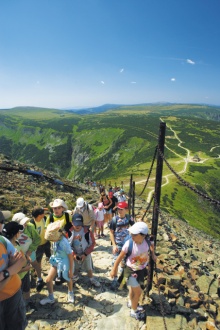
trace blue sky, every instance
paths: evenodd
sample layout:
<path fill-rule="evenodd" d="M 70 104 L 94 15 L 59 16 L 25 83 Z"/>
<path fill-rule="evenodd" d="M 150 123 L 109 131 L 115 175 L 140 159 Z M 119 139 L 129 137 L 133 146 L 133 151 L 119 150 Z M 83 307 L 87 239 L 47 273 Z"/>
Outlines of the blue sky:
<path fill-rule="evenodd" d="M 103 105 L 107 103 L 130 104 L 157 102 L 202 103 L 220 105 L 220 0 L 49 0 L 0 0 L 0 108 L 7 108 L 17 106 L 38 106 L 60 108 L 76 108 Z"/>

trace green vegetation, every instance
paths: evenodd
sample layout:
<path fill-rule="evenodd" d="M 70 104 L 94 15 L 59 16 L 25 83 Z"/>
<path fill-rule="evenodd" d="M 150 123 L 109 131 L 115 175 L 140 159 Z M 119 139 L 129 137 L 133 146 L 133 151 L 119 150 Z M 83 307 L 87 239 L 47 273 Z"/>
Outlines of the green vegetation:
<path fill-rule="evenodd" d="M 31 164 L 35 164 L 42 168 L 55 171 L 62 177 L 81 180 L 90 179 L 115 184 L 123 184 L 127 188 L 129 183 L 130 174 L 133 174 L 133 179 L 136 183 L 136 190 L 137 196 L 142 190 L 149 171 L 156 146 L 158 142 L 159 125 L 162 119 L 166 124 L 166 147 L 164 153 L 165 157 L 175 171 L 195 188 L 215 199 L 220 200 L 219 192 L 220 188 L 220 139 L 219 135 L 220 127 L 220 108 L 202 105 L 171 104 L 161 105 L 147 105 L 125 106 L 95 114 L 85 115 L 80 115 L 70 112 L 53 109 L 23 107 L 6 110 L 0 110 L 0 151 L 13 159 Z M 215 205 L 205 201 L 188 188 L 180 184 L 164 163 L 163 176 L 168 175 L 169 182 L 168 185 L 164 177 L 161 198 L 161 209 L 169 213 L 214 236 L 219 237 L 220 231 L 219 208 Z M 155 164 L 150 181 L 142 197 L 146 199 L 150 191 L 154 189 Z M 185 172 L 185 161 L 188 156 L 188 164 Z"/>

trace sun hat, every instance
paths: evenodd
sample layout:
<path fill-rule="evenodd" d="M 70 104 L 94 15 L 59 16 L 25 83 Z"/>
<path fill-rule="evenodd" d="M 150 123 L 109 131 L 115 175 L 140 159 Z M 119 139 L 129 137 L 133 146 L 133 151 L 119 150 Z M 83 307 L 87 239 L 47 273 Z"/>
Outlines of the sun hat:
<path fill-rule="evenodd" d="M 9 211 L 0 211 L 0 224 L 3 224 L 5 221 L 6 220 L 11 217 L 11 212 Z"/>
<path fill-rule="evenodd" d="M 140 222 L 137 222 L 128 229 L 130 233 L 135 235 L 138 234 L 142 234 L 147 235 L 148 233 L 148 228 L 147 224 L 142 221 L 138 221 Z"/>
<path fill-rule="evenodd" d="M 12 221 L 15 221 L 21 225 L 25 225 L 29 220 L 30 222 L 30 218 L 25 215 L 24 213 L 20 212 L 17 213 L 16 212 L 12 218 Z"/>
<path fill-rule="evenodd" d="M 72 218 L 72 222 L 74 226 L 83 226 L 83 216 L 81 214 L 75 213 Z"/>
<path fill-rule="evenodd" d="M 5 225 L 2 231 L 3 236 L 9 239 L 13 238 L 19 231 L 23 231 L 24 229 L 23 225 L 20 225 L 18 222 L 12 221 L 6 224 Z"/>
<path fill-rule="evenodd" d="M 101 202 L 99 203 L 98 204 L 98 208 L 103 208 L 103 203 Z"/>
<path fill-rule="evenodd" d="M 76 202 L 76 207 L 78 208 L 82 208 L 83 207 L 85 202 L 84 199 L 85 198 L 79 197 Z"/>
<path fill-rule="evenodd" d="M 117 204 L 117 208 L 120 209 L 128 209 L 128 203 L 126 202 L 120 202 Z"/>
<path fill-rule="evenodd" d="M 56 241 L 60 239 L 62 235 L 62 228 L 64 224 L 64 220 L 57 220 L 57 221 L 50 223 L 47 227 L 45 233 L 45 239 L 51 241 Z"/>
<path fill-rule="evenodd" d="M 64 210 L 67 210 L 68 208 L 65 202 L 61 199 L 56 199 L 49 204 L 51 208 L 60 207 L 60 206 L 64 208 Z"/>

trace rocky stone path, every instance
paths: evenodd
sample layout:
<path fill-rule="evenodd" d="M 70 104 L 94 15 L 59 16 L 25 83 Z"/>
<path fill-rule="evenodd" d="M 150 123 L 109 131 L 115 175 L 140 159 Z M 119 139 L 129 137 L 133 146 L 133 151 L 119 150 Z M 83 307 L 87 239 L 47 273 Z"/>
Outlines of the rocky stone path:
<path fill-rule="evenodd" d="M 40 306 L 39 301 L 48 293 L 44 288 L 39 295 L 34 288 L 32 292 L 32 299 L 37 309 L 28 315 L 29 324 L 26 330 L 57 329 L 69 329 L 108 330 L 112 329 L 127 330 L 165 330 L 215 330 L 220 329 L 220 287 L 217 277 L 220 273 L 220 260 L 219 255 L 220 241 L 213 238 L 191 227 L 180 220 L 167 218 L 166 224 L 158 226 L 157 247 L 157 276 L 154 275 L 153 285 L 149 298 L 145 297 L 143 301 L 147 316 L 145 322 L 130 318 L 127 306 L 127 289 L 114 292 L 110 290 L 111 280 L 108 275 L 111 268 L 111 247 L 109 237 L 97 240 L 97 245 L 93 253 L 94 269 L 95 276 L 101 283 L 101 288 L 95 288 L 90 285 L 86 274 L 82 273 L 74 288 L 75 296 L 75 304 L 66 303 L 67 288 L 66 284 L 54 287 L 56 302 L 53 306 Z M 45 261 L 43 269 L 45 277 L 49 266 Z M 104 234 L 109 234 L 107 229 Z"/>
<path fill-rule="evenodd" d="M 75 304 L 66 303 L 67 287 L 65 283 L 60 286 L 54 285 L 54 291 L 56 300 L 55 304 L 51 305 L 42 306 L 38 303 L 47 294 L 47 290 L 43 289 L 41 293 L 37 293 L 36 289 L 32 289 L 31 299 L 36 307 L 36 311 L 31 311 L 27 314 L 29 323 L 26 330 L 57 329 L 67 329 L 65 330 L 82 329 L 99 330 L 118 329 L 122 330 L 145 329 L 145 324 L 129 317 L 129 310 L 126 305 L 127 301 L 126 297 L 128 292 L 126 289 L 121 291 L 114 292 L 110 290 L 110 286 L 111 280 L 108 274 L 111 269 L 111 263 L 112 261 L 109 234 L 106 238 L 97 240 L 97 245 L 93 253 L 94 270 L 94 274 L 101 284 L 101 288 L 93 288 L 90 284 L 86 273 L 82 272 L 79 279 L 74 288 L 75 300 Z M 44 262 L 43 273 L 46 275 L 49 265 L 48 263 Z M 109 230 L 105 230 L 106 235 Z"/>

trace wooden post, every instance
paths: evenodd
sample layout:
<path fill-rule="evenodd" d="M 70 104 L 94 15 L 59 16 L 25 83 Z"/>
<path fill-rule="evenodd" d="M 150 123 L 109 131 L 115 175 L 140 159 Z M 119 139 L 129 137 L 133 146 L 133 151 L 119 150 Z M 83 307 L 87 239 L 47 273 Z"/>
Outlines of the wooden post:
<path fill-rule="evenodd" d="M 158 151 L 157 154 L 157 160 L 156 177 L 155 186 L 154 199 L 155 197 L 153 210 L 152 225 L 151 234 L 153 235 L 154 239 L 154 247 L 156 251 L 156 243 L 158 224 L 158 216 L 159 214 L 158 209 L 160 205 L 161 186 L 162 182 L 163 160 Z M 164 154 L 165 133 L 166 129 L 166 123 L 162 122 L 160 125 L 159 135 L 158 142 L 158 147 L 163 154 Z M 150 258 L 148 268 L 148 275 L 147 292 L 148 297 L 149 295 L 149 291 L 150 291 L 152 287 L 153 275 L 154 262 L 150 255 Z"/>
<path fill-rule="evenodd" d="M 135 210 L 134 212 L 135 204 L 135 181 L 133 181 L 132 190 L 132 214 L 133 220 L 135 217 Z"/>

